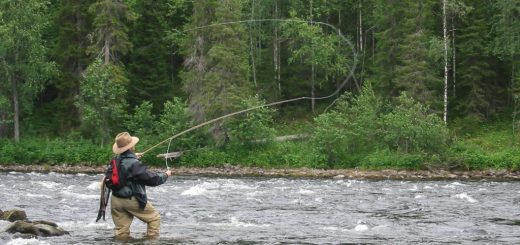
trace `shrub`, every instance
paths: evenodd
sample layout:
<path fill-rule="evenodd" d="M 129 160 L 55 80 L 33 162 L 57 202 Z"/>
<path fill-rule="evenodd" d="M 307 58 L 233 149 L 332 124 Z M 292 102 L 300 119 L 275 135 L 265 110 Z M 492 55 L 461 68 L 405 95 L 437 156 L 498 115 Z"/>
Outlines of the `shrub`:
<path fill-rule="evenodd" d="M 273 120 L 272 118 L 274 110 L 268 107 L 260 107 L 266 104 L 257 97 L 250 97 L 241 101 L 240 108 L 250 108 L 259 107 L 259 108 L 240 114 L 230 119 L 228 124 L 230 141 L 234 144 L 239 144 L 250 147 L 259 143 L 254 141 L 262 141 L 267 142 L 271 140 L 274 134 L 274 129 L 272 128 Z"/>
<path fill-rule="evenodd" d="M 428 108 L 408 97 L 403 93 L 398 99 L 398 103 L 392 111 L 381 118 L 382 124 L 382 128 L 381 135 L 383 140 L 390 149 L 406 153 L 422 152 L 433 153 L 438 153 L 442 152 L 446 149 L 448 138 L 448 129 L 442 121 L 437 115 L 428 112 Z"/>
<path fill-rule="evenodd" d="M 368 83 L 357 97 L 347 93 L 341 97 L 332 111 L 321 115 L 315 119 L 316 125 L 315 132 L 312 137 L 311 141 L 314 146 L 326 155 L 331 166 L 340 163 L 344 164 L 353 162 L 347 161 L 342 161 L 351 155 L 370 152 L 377 148 L 377 135 L 380 125 L 379 115 L 382 107 L 382 103 L 375 95 L 370 85 Z"/>
<path fill-rule="evenodd" d="M 157 126 L 157 131 L 160 139 L 166 139 L 172 136 L 190 128 L 194 125 L 186 103 L 176 96 L 172 101 L 165 102 L 163 112 L 160 116 Z M 172 141 L 170 149 L 183 148 L 194 148 L 199 145 L 200 145 L 204 138 L 200 132 L 190 132 L 179 137 Z"/>

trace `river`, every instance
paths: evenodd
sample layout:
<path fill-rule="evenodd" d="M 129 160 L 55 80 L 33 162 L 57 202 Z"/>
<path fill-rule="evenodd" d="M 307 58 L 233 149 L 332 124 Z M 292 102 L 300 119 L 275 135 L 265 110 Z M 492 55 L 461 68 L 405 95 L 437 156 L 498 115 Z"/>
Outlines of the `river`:
<path fill-rule="evenodd" d="M 520 200 L 520 182 L 466 181 L 397 181 L 393 180 L 373 181 L 342 179 L 306 179 L 244 177 L 240 178 L 188 176 L 173 176 L 164 185 L 147 189 L 149 197 L 162 216 L 160 239 L 153 241 L 142 240 L 147 226 L 136 219 L 131 228 L 135 244 L 332 244 L 344 243 L 409 244 L 427 243 L 520 244 L 520 212 L 518 208 Z M 0 220 L 0 244 L 117 244 L 113 237 L 113 224 L 108 210 L 106 221 L 95 222 L 97 212 L 100 175 L 45 173 L 29 173 L 11 172 L 0 174 L 0 209 L 5 210 L 16 208 L 26 210 L 29 220 L 46 220 L 55 222 L 71 234 L 59 237 L 25 238 L 3 232 L 10 222 Z"/>

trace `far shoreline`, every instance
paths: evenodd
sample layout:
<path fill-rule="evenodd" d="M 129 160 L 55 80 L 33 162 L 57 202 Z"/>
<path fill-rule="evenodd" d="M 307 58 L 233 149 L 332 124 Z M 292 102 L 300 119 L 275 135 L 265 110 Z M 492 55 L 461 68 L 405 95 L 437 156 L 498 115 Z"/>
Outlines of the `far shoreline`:
<path fill-rule="evenodd" d="M 392 169 L 376 170 L 342 169 L 320 169 L 300 168 L 282 169 L 251 167 L 247 167 L 228 165 L 223 167 L 194 168 L 190 167 L 176 167 L 171 169 L 174 175 L 229 177 L 283 177 L 306 178 L 360 179 L 375 180 L 487 180 L 510 181 L 520 180 L 520 172 L 516 171 L 500 170 L 478 170 L 470 171 L 456 170 L 452 171 L 440 170 L 396 170 Z M 46 173 L 51 172 L 73 174 L 81 173 L 88 174 L 102 174 L 106 166 L 80 165 L 70 165 L 64 164 L 62 165 L 0 165 L 0 172 L 39 172 Z M 156 171 L 165 171 L 165 168 L 158 168 L 153 166 L 149 169 Z"/>

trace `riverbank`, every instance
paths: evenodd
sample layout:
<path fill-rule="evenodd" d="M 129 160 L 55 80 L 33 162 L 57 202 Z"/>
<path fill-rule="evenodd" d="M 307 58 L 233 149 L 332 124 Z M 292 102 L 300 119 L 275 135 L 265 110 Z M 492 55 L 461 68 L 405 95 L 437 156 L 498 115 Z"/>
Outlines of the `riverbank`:
<path fill-rule="evenodd" d="M 454 179 L 465 179 L 480 180 L 484 179 L 497 180 L 520 180 L 520 172 L 516 171 L 498 170 L 468 171 L 423 170 L 419 171 L 401 170 L 369 170 L 347 169 L 334 169 L 330 170 L 305 168 L 285 169 L 268 169 L 253 167 L 230 166 L 221 167 L 193 168 L 180 167 L 171 169 L 175 175 L 226 176 L 230 177 L 239 176 L 286 177 L 315 178 L 336 178 L 363 179 L 382 180 L 386 179 L 399 180 L 431 180 Z M 104 166 L 51 165 L 0 165 L 0 172 L 8 172 L 12 171 L 21 172 L 45 172 L 99 174 L 104 171 Z M 165 171 L 165 168 L 160 168 L 150 167 L 155 171 Z"/>

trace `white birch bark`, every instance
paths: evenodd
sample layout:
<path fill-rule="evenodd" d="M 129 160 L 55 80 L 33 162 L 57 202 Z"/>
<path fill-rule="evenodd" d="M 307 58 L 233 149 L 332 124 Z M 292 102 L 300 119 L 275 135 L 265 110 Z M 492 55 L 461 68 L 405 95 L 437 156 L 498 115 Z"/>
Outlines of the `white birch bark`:
<path fill-rule="evenodd" d="M 448 109 L 447 111 L 448 101 L 448 39 L 447 35 L 446 18 L 446 1 L 448 0 L 443 0 L 443 26 L 444 46 L 444 111 L 443 120 L 446 125 L 447 121 L 447 117 Z"/>
<path fill-rule="evenodd" d="M 256 70 L 255 63 L 254 49 L 253 42 L 253 36 L 252 34 L 253 30 L 253 26 L 254 22 L 250 22 L 249 39 L 250 37 L 250 51 L 252 70 L 253 76 L 253 80 L 255 88 L 257 88 Z M 251 14 L 251 19 L 254 19 L 254 12 L 255 2 L 254 0 L 252 1 Z"/>

